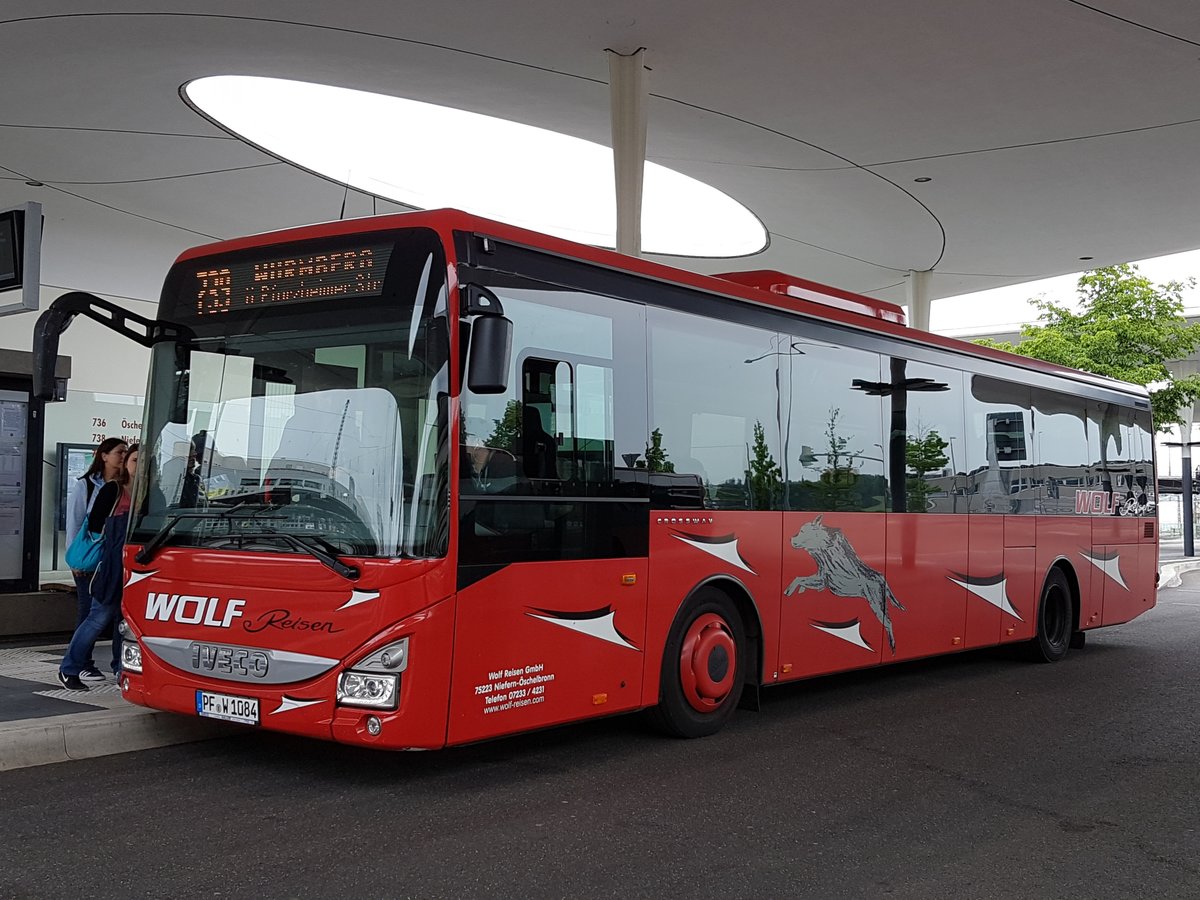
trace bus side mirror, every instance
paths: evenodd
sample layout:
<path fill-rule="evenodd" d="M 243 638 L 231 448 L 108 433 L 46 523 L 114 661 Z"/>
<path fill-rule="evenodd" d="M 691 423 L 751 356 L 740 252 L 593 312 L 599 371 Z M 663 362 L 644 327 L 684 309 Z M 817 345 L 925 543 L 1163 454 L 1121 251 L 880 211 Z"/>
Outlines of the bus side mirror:
<path fill-rule="evenodd" d="M 506 392 L 510 361 L 513 326 L 513 322 L 504 316 L 484 315 L 476 318 L 471 327 L 467 385 L 470 391 L 477 394 L 500 394 Z"/>

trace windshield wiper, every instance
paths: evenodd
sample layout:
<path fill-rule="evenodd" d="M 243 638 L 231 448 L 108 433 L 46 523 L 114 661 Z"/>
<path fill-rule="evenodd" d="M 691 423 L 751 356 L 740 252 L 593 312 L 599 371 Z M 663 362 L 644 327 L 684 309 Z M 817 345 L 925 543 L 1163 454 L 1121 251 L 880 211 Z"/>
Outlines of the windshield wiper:
<path fill-rule="evenodd" d="M 142 548 L 134 557 L 136 562 L 143 565 L 150 562 L 169 538 L 177 524 L 185 519 L 226 519 L 234 513 L 253 505 L 262 507 L 257 512 L 247 513 L 248 517 L 255 518 L 279 508 L 281 504 L 253 504 L 249 501 L 244 501 L 219 512 L 207 511 L 196 511 L 180 512 L 168 514 L 166 523 Z"/>
<path fill-rule="evenodd" d="M 257 532 L 236 532 L 229 535 L 229 539 L 236 539 L 240 544 L 247 540 L 279 540 L 307 553 L 339 575 L 349 580 L 356 580 L 360 574 L 359 569 L 343 562 L 338 557 L 338 549 L 318 535 L 300 535 L 268 529 Z"/>

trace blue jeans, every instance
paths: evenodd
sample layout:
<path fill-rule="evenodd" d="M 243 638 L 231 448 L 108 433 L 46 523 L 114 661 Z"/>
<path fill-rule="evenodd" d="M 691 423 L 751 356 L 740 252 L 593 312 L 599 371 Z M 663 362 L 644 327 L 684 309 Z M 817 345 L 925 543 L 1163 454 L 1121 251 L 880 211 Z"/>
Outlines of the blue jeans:
<path fill-rule="evenodd" d="M 63 674 L 69 676 L 77 676 L 90 665 L 95 644 L 100 637 L 112 633 L 112 670 L 115 675 L 119 672 L 121 659 L 121 637 L 115 626 L 119 620 L 120 602 L 118 601 L 107 606 L 92 598 L 89 613 L 85 619 L 76 629 L 69 644 L 60 669 Z"/>
<path fill-rule="evenodd" d="M 87 572 L 72 572 L 77 590 L 77 613 L 76 630 L 82 625 L 89 615 L 92 603 L 90 588 L 90 583 L 93 573 Z M 95 667 L 93 658 L 90 652 L 83 668 L 87 669 Z"/>

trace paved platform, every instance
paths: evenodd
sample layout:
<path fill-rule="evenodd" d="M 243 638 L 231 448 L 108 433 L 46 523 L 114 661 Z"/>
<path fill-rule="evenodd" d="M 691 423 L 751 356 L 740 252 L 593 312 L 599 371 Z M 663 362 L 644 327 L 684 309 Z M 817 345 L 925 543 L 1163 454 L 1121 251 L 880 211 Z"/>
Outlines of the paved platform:
<path fill-rule="evenodd" d="M 108 682 L 84 692 L 64 690 L 56 678 L 68 636 L 62 635 L 62 641 L 0 646 L 0 771 L 94 757 L 246 733 L 242 727 L 151 710 L 125 702 L 110 674 Z M 1200 557 L 1182 557 L 1182 542 L 1164 540 L 1161 546 L 1160 587 L 1178 586 L 1181 573 L 1200 569 Z M 94 657 L 103 669 L 112 651 L 107 641 L 96 645 Z"/>
<path fill-rule="evenodd" d="M 66 640 L 55 643 L 0 647 L 0 771 L 112 754 L 226 736 L 237 731 L 227 725 L 148 709 L 125 702 L 112 675 L 104 685 L 90 685 L 88 692 L 68 691 L 57 681 L 57 674 L 66 646 Z M 97 643 L 95 654 L 97 661 L 110 659 L 111 648 L 107 643 Z"/>

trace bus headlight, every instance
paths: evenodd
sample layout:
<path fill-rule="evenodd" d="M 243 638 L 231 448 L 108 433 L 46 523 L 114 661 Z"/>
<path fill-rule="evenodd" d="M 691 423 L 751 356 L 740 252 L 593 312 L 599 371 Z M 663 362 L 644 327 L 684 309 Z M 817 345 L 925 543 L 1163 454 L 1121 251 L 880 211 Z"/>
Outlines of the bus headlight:
<path fill-rule="evenodd" d="M 363 671 L 385 673 L 400 673 L 406 670 L 408 662 L 408 650 L 409 638 L 405 637 L 375 651 L 356 662 L 351 668 L 358 671 Z"/>
<path fill-rule="evenodd" d="M 123 671 L 142 673 L 142 651 L 139 643 L 136 639 L 123 641 L 121 648 L 121 667 Z"/>
<path fill-rule="evenodd" d="M 337 691 L 337 703 L 345 705 L 384 709 L 395 709 L 397 704 L 398 686 L 398 677 L 394 675 L 386 675 L 368 672 L 346 671 L 339 676 Z"/>

